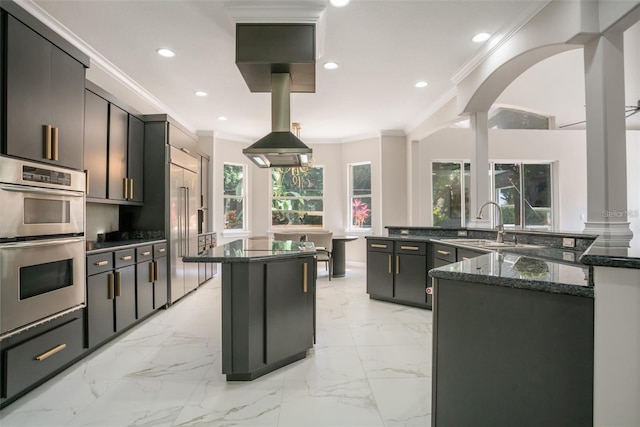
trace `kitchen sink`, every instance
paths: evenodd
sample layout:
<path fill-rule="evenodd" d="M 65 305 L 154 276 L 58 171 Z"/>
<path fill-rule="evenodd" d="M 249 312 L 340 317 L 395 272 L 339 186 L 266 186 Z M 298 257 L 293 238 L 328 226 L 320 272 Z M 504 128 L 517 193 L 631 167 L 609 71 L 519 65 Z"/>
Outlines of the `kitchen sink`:
<path fill-rule="evenodd" d="M 511 242 L 498 242 L 494 240 L 482 239 L 455 239 L 439 239 L 440 242 L 471 247 L 476 248 L 495 249 L 506 248 L 540 248 L 545 247 L 540 245 L 527 244 L 523 244 Z"/>

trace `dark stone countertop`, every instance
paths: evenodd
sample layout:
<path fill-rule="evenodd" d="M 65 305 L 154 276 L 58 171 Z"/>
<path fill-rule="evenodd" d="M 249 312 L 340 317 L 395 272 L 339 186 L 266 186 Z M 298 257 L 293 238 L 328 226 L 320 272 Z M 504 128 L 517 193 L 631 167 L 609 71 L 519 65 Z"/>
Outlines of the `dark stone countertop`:
<path fill-rule="evenodd" d="M 161 243 L 167 241 L 163 238 L 160 239 L 156 238 L 150 238 L 146 239 L 132 239 L 113 241 L 104 242 L 86 241 L 86 254 L 89 255 L 112 251 L 115 250 L 127 249 L 147 244 Z"/>
<path fill-rule="evenodd" d="M 591 246 L 582 256 L 580 260 L 583 264 L 591 266 L 640 269 L 640 235 L 628 242 L 613 241 L 612 239 L 602 236 L 595 240 Z"/>
<path fill-rule="evenodd" d="M 529 257 L 514 253 L 494 252 L 467 260 L 436 268 L 429 271 L 431 277 L 477 283 L 482 285 L 497 286 L 592 298 L 594 297 L 594 288 L 590 284 L 588 266 L 572 265 Z"/>
<path fill-rule="evenodd" d="M 305 247 L 299 247 L 298 242 L 292 241 L 282 241 L 274 240 L 268 237 L 256 237 L 233 241 L 217 247 L 208 250 L 199 255 L 183 257 L 183 262 L 210 262 L 233 263 L 239 263 L 260 262 L 304 256 L 315 255 L 316 251 L 313 243 L 307 242 Z"/>

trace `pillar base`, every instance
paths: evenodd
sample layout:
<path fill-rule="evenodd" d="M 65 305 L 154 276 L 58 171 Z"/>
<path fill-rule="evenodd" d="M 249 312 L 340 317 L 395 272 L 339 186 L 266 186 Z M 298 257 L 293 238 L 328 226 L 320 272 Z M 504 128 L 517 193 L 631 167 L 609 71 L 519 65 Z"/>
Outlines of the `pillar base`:
<path fill-rule="evenodd" d="M 583 231 L 584 234 L 589 234 L 602 236 L 607 239 L 605 240 L 613 246 L 623 246 L 628 247 L 630 242 L 633 237 L 633 233 L 629 226 L 630 222 L 595 222 L 589 221 L 585 223 L 585 227 Z"/>

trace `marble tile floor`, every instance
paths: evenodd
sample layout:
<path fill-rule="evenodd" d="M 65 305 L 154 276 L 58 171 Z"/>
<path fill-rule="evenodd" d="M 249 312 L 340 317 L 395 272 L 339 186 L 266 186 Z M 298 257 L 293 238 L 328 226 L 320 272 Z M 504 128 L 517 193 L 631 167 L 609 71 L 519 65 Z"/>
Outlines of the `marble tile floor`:
<path fill-rule="evenodd" d="M 317 342 L 306 358 L 251 382 L 226 382 L 221 370 L 220 276 L 211 280 L 167 310 L 162 310 L 137 327 L 104 346 L 37 389 L 0 411 L 1 427 L 64 426 L 320 426 L 430 426 L 431 400 L 431 353 L 432 319 L 431 311 L 372 300 L 366 294 L 366 271 L 363 263 L 349 263 L 346 277 L 329 281 L 325 270 L 320 267 L 317 285 Z"/>

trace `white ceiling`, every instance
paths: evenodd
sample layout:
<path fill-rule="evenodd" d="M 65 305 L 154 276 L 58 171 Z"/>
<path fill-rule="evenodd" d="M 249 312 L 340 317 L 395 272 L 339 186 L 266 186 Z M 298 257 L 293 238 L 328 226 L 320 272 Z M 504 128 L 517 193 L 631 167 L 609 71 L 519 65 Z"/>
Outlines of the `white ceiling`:
<path fill-rule="evenodd" d="M 302 123 L 301 137 L 306 141 L 345 141 L 389 130 L 410 131 L 454 93 L 453 76 L 489 45 L 472 43 L 471 37 L 478 32 L 505 34 L 544 5 L 547 1 L 501 0 L 495 1 L 354 0 L 345 8 L 335 8 L 327 4 L 324 14 L 323 52 L 316 65 L 316 94 L 292 93 L 291 121 Z M 193 131 L 210 130 L 220 134 L 254 141 L 270 131 L 270 94 L 250 93 L 235 64 L 234 23 L 223 1 L 140 0 L 136 1 L 89 0 L 78 1 L 36 0 L 29 5 L 41 8 L 76 37 L 93 58 L 92 67 L 87 74 L 89 79 L 144 114 L 168 113 Z M 584 82 L 581 50 L 575 50 L 546 60 L 527 71 L 502 94 L 496 103 L 556 116 L 558 126 L 584 119 Z M 634 106 L 640 98 L 640 27 L 639 23 L 625 33 L 627 103 Z M 169 47 L 177 53 L 174 59 L 161 58 L 155 51 L 160 47 Z M 322 63 L 332 60 L 341 64 L 335 71 L 324 70 Z M 629 128 L 640 129 L 640 113 L 629 122 Z M 413 84 L 419 80 L 429 81 L 429 87 L 418 89 Z M 203 98 L 193 96 L 196 90 L 205 90 L 209 95 Z M 217 116 L 228 116 L 228 121 L 218 121 Z M 120 80 L 112 78 L 114 73 L 120 73 Z"/>

